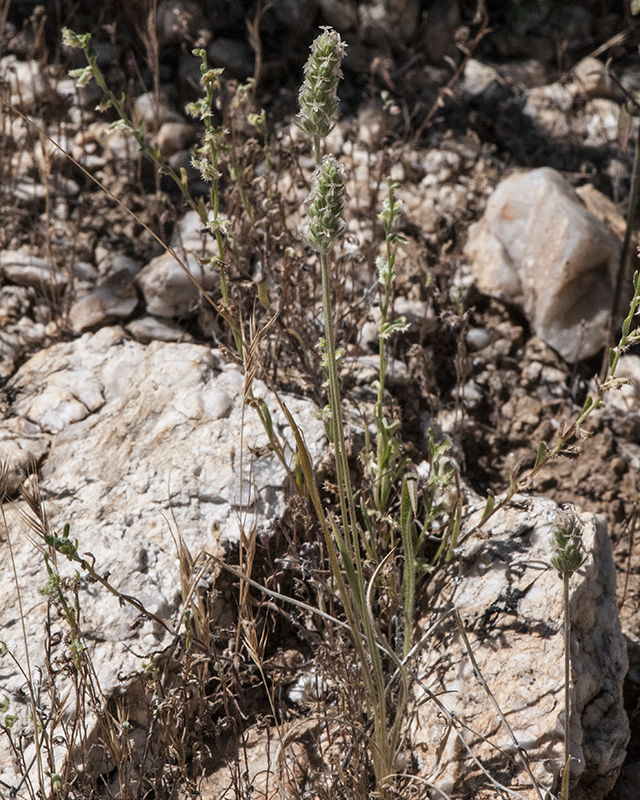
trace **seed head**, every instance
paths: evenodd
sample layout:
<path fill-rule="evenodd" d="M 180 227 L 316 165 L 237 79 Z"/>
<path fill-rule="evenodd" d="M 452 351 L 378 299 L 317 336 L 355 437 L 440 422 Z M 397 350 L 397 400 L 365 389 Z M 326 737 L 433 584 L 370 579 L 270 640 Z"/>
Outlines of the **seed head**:
<path fill-rule="evenodd" d="M 582 523 L 574 511 L 563 511 L 558 513 L 552 537 L 553 556 L 551 562 L 561 577 L 569 576 L 584 564 L 585 558 L 582 541 Z"/>
<path fill-rule="evenodd" d="M 312 44 L 311 53 L 304 69 L 305 79 L 299 93 L 300 114 L 295 123 L 309 135 L 325 137 L 331 132 L 335 123 L 333 119 L 338 106 L 337 89 L 338 82 L 342 75 L 340 65 L 345 53 L 346 46 L 342 41 L 338 32 L 329 27 L 325 27 L 322 34 Z"/>
<path fill-rule="evenodd" d="M 306 201 L 308 205 L 308 241 L 315 250 L 326 253 L 331 249 L 334 240 L 343 230 L 345 226 L 345 221 L 343 216 L 345 199 L 348 197 L 345 189 L 343 167 L 333 156 L 327 155 L 323 159 L 321 164 L 316 168 L 312 190 Z"/>

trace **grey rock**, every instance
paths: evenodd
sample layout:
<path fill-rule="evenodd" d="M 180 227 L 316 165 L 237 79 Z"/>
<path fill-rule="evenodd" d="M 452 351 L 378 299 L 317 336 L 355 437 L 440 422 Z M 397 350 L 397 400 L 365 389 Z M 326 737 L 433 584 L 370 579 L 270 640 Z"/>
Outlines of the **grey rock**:
<path fill-rule="evenodd" d="M 393 305 L 394 318 L 404 316 L 409 332 L 414 334 L 425 333 L 435 327 L 435 315 L 432 308 L 425 302 L 397 296 Z M 376 305 L 371 310 L 366 321 L 359 328 L 358 341 L 361 345 L 366 346 L 373 342 L 377 348 L 381 318 L 380 308 Z"/>
<path fill-rule="evenodd" d="M 141 121 L 147 130 L 155 130 L 157 125 L 158 131 L 162 125 L 168 122 L 184 123 L 182 116 L 170 107 L 168 99 L 164 93 L 160 92 L 158 98 L 158 103 L 153 92 L 148 92 L 137 96 L 134 106 L 136 118 Z"/>
<path fill-rule="evenodd" d="M 99 276 L 98 270 L 93 265 L 83 261 L 74 261 L 73 266 L 73 273 L 75 278 L 84 282 L 89 282 L 96 281 Z"/>
<path fill-rule="evenodd" d="M 70 311 L 69 316 L 74 332 L 81 333 L 87 330 L 106 323 L 125 319 L 133 313 L 139 301 L 138 294 L 129 271 L 125 269 L 112 274 L 96 289 L 73 305 Z"/>
<path fill-rule="evenodd" d="M 470 95 L 475 96 L 483 94 L 494 82 L 499 83 L 503 83 L 500 75 L 496 69 L 488 65 L 482 63 L 474 59 L 469 59 L 465 67 L 463 75 L 463 88 Z"/>
<path fill-rule="evenodd" d="M 552 83 L 548 85 L 531 88 L 528 93 L 523 113 L 532 119 L 540 130 L 546 135 L 552 138 L 560 138 L 567 137 L 572 131 L 572 117 L 571 112 L 578 89 L 575 84 Z"/>
<path fill-rule="evenodd" d="M 496 332 L 485 328 L 470 327 L 466 336 L 466 343 L 468 348 L 475 351 L 481 350 L 493 343 L 496 338 Z"/>
<path fill-rule="evenodd" d="M 223 37 L 218 37 L 212 41 L 207 51 L 213 65 L 224 68 L 229 75 L 243 80 L 252 75 L 254 70 L 253 51 L 244 41 L 231 39 Z"/>
<path fill-rule="evenodd" d="M 597 190 L 591 183 L 584 184 L 576 189 L 576 193 L 589 211 L 602 220 L 610 231 L 621 240 L 624 238 L 626 227 L 626 220 L 619 212 L 618 208 L 611 198 L 608 197 Z"/>
<path fill-rule="evenodd" d="M 614 287 L 621 244 L 599 219 L 585 209 L 571 186 L 554 170 L 542 168 L 523 174 L 517 174 L 502 181 L 491 196 L 481 221 L 471 226 L 465 253 L 472 263 L 474 278 L 481 291 L 522 307 L 536 334 L 571 363 L 595 354 L 606 342 Z"/>
<path fill-rule="evenodd" d="M 40 64 L 37 60 L 19 61 L 15 55 L 8 55 L 0 60 L 0 79 L 9 87 L 9 99 L 11 104 L 26 112 L 33 112 L 38 102 L 46 99 L 51 92 Z"/>
<path fill-rule="evenodd" d="M 4 251 L 0 253 L 0 269 L 5 278 L 20 286 L 25 287 L 61 289 L 67 285 L 67 277 L 57 267 L 46 260 L 32 255 L 26 249 L 16 251 Z"/>
<path fill-rule="evenodd" d="M 128 256 L 121 254 L 115 254 L 112 259 L 111 265 L 111 269 L 114 273 L 125 269 L 134 278 L 141 270 L 140 264 L 134 259 Z"/>
<path fill-rule="evenodd" d="M 192 337 L 177 324 L 167 319 L 161 319 L 150 316 L 146 316 L 131 322 L 126 326 L 126 330 L 140 342 L 145 343 L 149 343 L 153 341 L 174 342 L 178 342 L 191 341 Z"/>
<path fill-rule="evenodd" d="M 609 74 L 605 65 L 598 59 L 591 57 L 586 57 L 579 62 L 573 69 L 573 76 L 579 92 L 583 95 L 590 98 L 598 97 L 615 99 L 619 99 L 622 94 L 621 90 L 615 85 Z"/>
<path fill-rule="evenodd" d="M 177 152 L 187 148 L 196 141 L 197 135 L 197 131 L 194 127 L 185 122 L 164 122 L 160 128 L 156 137 L 156 142 L 163 156 L 168 158 Z"/>
<path fill-rule="evenodd" d="M 493 767 L 494 776 L 503 782 L 515 771 L 520 773 L 512 786 L 525 798 L 537 797 L 520 766 L 512 761 L 514 745 L 474 673 L 467 649 L 451 615 L 442 615 L 442 609 L 455 606 L 462 617 L 478 667 L 526 753 L 534 775 L 544 788 L 550 788 L 555 774 L 562 769 L 564 701 L 562 582 L 550 564 L 550 541 L 558 506 L 544 498 L 526 498 L 527 509 L 514 508 L 499 512 L 487 526 L 487 534 L 468 540 L 459 569 L 430 589 L 429 606 L 439 611 L 424 617 L 418 627 L 425 633 L 440 614 L 440 621 L 428 637 L 429 648 L 415 667 L 423 682 L 449 713 L 456 715 L 458 731 L 480 761 Z M 628 664 L 627 651 L 617 611 L 615 567 L 604 517 L 582 515 L 587 561 L 571 578 L 570 601 L 572 621 L 571 654 L 572 684 L 571 751 L 573 758 L 571 796 L 579 800 L 600 800 L 612 786 L 624 757 L 630 730 L 623 705 L 622 686 Z M 411 729 L 412 749 L 420 765 L 420 775 L 441 791 L 457 797 L 477 797 L 482 786 L 490 786 L 468 754 L 455 730 L 442 742 L 447 717 L 417 684 L 412 705 L 416 717 Z"/>
<path fill-rule="evenodd" d="M 25 315 L 31 306 L 33 293 L 27 287 L 6 285 L 0 288 L 0 327 L 4 327 L 8 322 L 16 320 Z"/>
<path fill-rule="evenodd" d="M 559 82 L 544 86 L 535 87 L 529 90 L 523 113 L 531 118 L 543 134 L 553 139 L 562 139 L 571 137 L 593 146 L 605 145 L 616 141 L 619 110 L 617 103 L 606 97 L 591 97 L 577 114 L 575 108 L 576 99 L 589 95 L 589 88 L 585 89 L 584 81 L 576 76 L 572 82 L 566 83 Z"/>
<path fill-rule="evenodd" d="M 11 330 L 17 334 L 23 343 L 29 346 L 42 345 L 46 337 L 45 326 L 43 323 L 35 321 L 29 317 L 24 316 L 19 319 L 15 325 L 11 326 Z"/>
<path fill-rule="evenodd" d="M 70 104 L 82 109 L 88 109 L 97 105 L 100 101 L 102 97 L 102 92 L 99 86 L 93 81 L 82 87 L 77 87 L 77 79 L 69 77 L 57 80 L 55 87 L 55 91 L 59 96 Z"/>
<path fill-rule="evenodd" d="M 584 109 L 583 123 L 585 128 L 584 144 L 596 147 L 616 142 L 618 137 L 618 123 L 620 108 L 617 102 L 606 98 L 594 98 L 587 102 Z"/>
<path fill-rule="evenodd" d="M 17 181 L 14 187 L 13 192 L 15 198 L 23 203 L 38 207 L 39 201 L 45 200 L 46 195 L 46 190 L 43 184 L 39 181 L 27 177 Z"/>
<path fill-rule="evenodd" d="M 0 380 L 4 380 L 10 377 L 15 370 L 15 363 L 21 355 L 24 349 L 24 344 L 18 334 L 14 331 L 4 330 L 0 329 Z"/>
<path fill-rule="evenodd" d="M 152 260 L 137 276 L 137 282 L 144 296 L 149 314 L 153 316 L 169 318 L 189 315 L 197 311 L 200 295 L 198 289 L 172 255 L 167 252 Z M 189 271 L 206 291 L 214 290 L 219 284 L 219 273 L 208 264 L 200 264 L 198 259 L 205 257 L 209 258 L 217 256 L 217 245 L 212 236 L 202 233 L 203 227 L 199 215 L 191 210 L 178 222 L 170 243 Z"/>
<path fill-rule="evenodd" d="M 170 253 L 166 253 L 152 260 L 139 274 L 137 280 L 144 297 L 149 314 L 160 317 L 183 317 L 197 312 L 200 295 L 199 290 Z M 218 285 L 219 279 L 218 273 L 208 265 L 200 266 L 194 253 L 187 253 L 180 257 L 189 271 L 206 291 L 212 290 Z"/>
<path fill-rule="evenodd" d="M 179 220 L 174 230 L 171 240 L 172 247 L 177 248 L 190 246 L 201 247 L 203 243 L 212 238 L 209 234 L 204 233 L 204 228 L 200 216 L 196 211 L 190 210 Z"/>
<path fill-rule="evenodd" d="M 47 190 L 41 180 L 25 177 L 15 183 L 12 189 L 15 198 L 27 204 L 38 206 L 40 202 L 46 198 L 47 194 Z M 79 187 L 76 182 L 61 175 L 57 174 L 52 178 L 50 188 L 49 186 L 50 195 L 55 196 L 60 195 L 64 197 L 73 197 L 79 195 Z"/>
<path fill-rule="evenodd" d="M 192 155 L 189 149 L 183 149 L 168 157 L 168 164 L 175 170 L 177 174 L 181 174 L 182 168 L 186 171 L 191 191 L 195 194 L 205 194 L 210 191 L 209 185 L 203 182 L 199 172 L 194 169 L 192 163 Z M 197 186 L 197 191 L 193 188 Z"/>
<path fill-rule="evenodd" d="M 34 424 L 22 418 L 13 417 L 4 421 L 3 425 L 0 429 L 0 462 L 8 465 L 7 494 L 13 497 L 27 477 L 29 473 L 39 466 L 49 449 L 50 436 L 41 432 Z"/>

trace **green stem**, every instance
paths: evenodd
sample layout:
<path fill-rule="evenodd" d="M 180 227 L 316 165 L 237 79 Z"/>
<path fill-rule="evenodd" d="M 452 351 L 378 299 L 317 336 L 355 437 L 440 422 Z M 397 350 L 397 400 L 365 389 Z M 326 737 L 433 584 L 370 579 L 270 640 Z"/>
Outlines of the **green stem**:
<path fill-rule="evenodd" d="M 385 282 L 385 292 L 383 302 L 381 306 L 381 323 L 379 335 L 379 376 L 377 398 L 375 409 L 377 428 L 376 464 L 377 472 L 374 487 L 374 505 L 381 512 L 385 510 L 391 487 L 391 466 L 389 462 L 389 436 L 384 423 L 383 406 L 387 361 L 385 354 L 385 337 L 383 327 L 388 320 L 387 319 L 391 297 L 393 269 L 395 258 L 391 245 L 391 227 L 393 216 L 392 211 L 385 223 L 386 245 L 386 255 L 388 267 Z M 390 187 L 389 192 L 389 201 L 392 209 L 393 195 Z"/>
<path fill-rule="evenodd" d="M 355 505 L 351 483 L 344 431 L 340 398 L 336 353 L 331 304 L 329 266 L 328 254 L 320 253 L 321 266 L 323 305 L 325 328 L 325 340 L 329 403 L 331 418 L 331 425 L 340 502 L 345 531 L 350 544 L 351 556 L 356 565 L 358 585 L 364 587 L 364 580 L 357 527 Z"/>
<path fill-rule="evenodd" d="M 563 576 L 564 631 L 565 645 L 564 671 L 565 711 L 564 742 L 565 748 L 565 772 L 568 773 L 570 766 L 570 724 L 571 702 L 571 677 L 570 673 L 571 653 L 571 623 L 570 614 L 569 581 L 570 573 L 564 571 Z M 563 779 L 563 800 L 569 800 L 569 784 L 568 779 Z"/>

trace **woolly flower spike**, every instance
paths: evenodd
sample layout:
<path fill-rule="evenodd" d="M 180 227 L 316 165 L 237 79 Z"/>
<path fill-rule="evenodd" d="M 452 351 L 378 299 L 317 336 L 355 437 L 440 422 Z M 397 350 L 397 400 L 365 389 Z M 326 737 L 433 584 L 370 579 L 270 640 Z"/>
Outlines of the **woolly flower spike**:
<path fill-rule="evenodd" d="M 315 250 L 326 253 L 331 249 L 334 240 L 343 230 L 345 226 L 345 221 L 343 217 L 345 199 L 348 198 L 345 188 L 343 166 L 332 156 L 328 155 L 323 158 L 321 165 L 316 167 L 312 191 L 306 201 L 308 205 L 307 211 L 309 220 L 308 227 L 308 241 Z"/>
<path fill-rule="evenodd" d="M 569 576 L 583 564 L 586 558 L 583 553 L 582 536 L 582 523 L 574 511 L 563 511 L 558 513 L 554 530 L 552 536 L 553 555 L 551 559 L 552 564 L 558 572 L 560 577 Z"/>
<path fill-rule="evenodd" d="M 338 82 L 342 75 L 340 65 L 345 53 L 346 46 L 342 41 L 339 34 L 330 27 L 325 27 L 322 34 L 314 41 L 309 58 L 304 68 L 305 78 L 299 93 L 300 114 L 295 123 L 309 135 L 324 137 L 330 133 L 334 126 L 333 118 L 338 106 L 337 89 Z"/>

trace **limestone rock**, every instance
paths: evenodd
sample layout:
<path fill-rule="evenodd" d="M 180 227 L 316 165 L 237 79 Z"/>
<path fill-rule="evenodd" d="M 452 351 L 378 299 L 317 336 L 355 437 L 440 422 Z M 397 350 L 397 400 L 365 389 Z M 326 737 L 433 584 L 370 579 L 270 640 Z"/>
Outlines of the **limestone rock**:
<path fill-rule="evenodd" d="M 491 196 L 481 221 L 471 226 L 465 254 L 472 263 L 475 280 L 481 291 L 521 307 L 532 325 L 534 332 L 571 363 L 596 354 L 606 341 L 621 242 L 609 232 L 604 224 L 583 206 L 572 187 L 554 169 L 540 168 L 525 174 L 516 174 L 502 181 Z"/>
<path fill-rule="evenodd" d="M 464 72 L 463 88 L 469 94 L 473 96 L 481 95 L 493 84 L 502 82 L 501 78 L 498 72 L 495 68 L 474 59 L 469 59 L 465 67 Z"/>
<path fill-rule="evenodd" d="M 170 253 L 166 252 L 152 260 L 137 276 L 137 281 L 146 301 L 148 313 L 153 316 L 166 318 L 187 316 L 197 310 L 200 294 L 195 285 Z M 210 258 L 217 256 L 217 244 L 211 235 L 202 235 L 203 226 L 198 214 L 194 211 L 189 211 L 177 225 L 171 240 L 172 246 L 189 271 L 206 291 L 211 291 L 219 285 L 219 272 L 208 264 L 201 264 L 198 259 L 204 257 Z"/>
<path fill-rule="evenodd" d="M 74 331 L 80 333 L 105 323 L 125 319 L 133 313 L 139 301 L 137 292 L 128 270 L 120 270 L 111 275 L 96 289 L 73 305 L 69 315 Z"/>
<path fill-rule="evenodd" d="M 589 211 L 604 222 L 608 229 L 617 237 L 621 240 L 624 238 L 626 227 L 626 219 L 620 214 L 616 205 L 611 199 L 596 189 L 592 184 L 588 183 L 581 186 L 576 189 L 576 193 Z"/>
<path fill-rule="evenodd" d="M 191 341 L 192 337 L 176 323 L 166 319 L 161 319 L 150 316 L 146 316 L 139 319 L 134 320 L 125 327 L 138 341 L 146 344 L 155 340 L 167 342 L 178 342 Z"/>
<path fill-rule="evenodd" d="M 49 449 L 50 437 L 47 433 L 43 433 L 37 426 L 27 420 L 14 417 L 4 421 L 0 433 L 0 463 L 5 463 L 8 468 L 6 491 L 9 496 L 14 496 L 30 472 L 41 463 Z"/>
<path fill-rule="evenodd" d="M 243 408 L 244 382 L 239 370 L 222 362 L 216 352 L 204 346 L 155 342 L 149 347 L 128 339 L 123 329 L 114 326 L 41 351 L 23 365 L 10 382 L 11 417 L 19 421 L 0 442 L 7 455 L 18 455 L 13 474 L 17 483 L 24 478 L 25 450 L 30 447 L 34 458 L 40 460 L 41 488 L 52 530 L 61 532 L 65 523 L 71 524 L 70 537 L 79 539 L 79 554 L 90 553 L 100 574 L 108 573 L 115 588 L 139 598 L 148 610 L 167 620 L 175 619 L 181 600 L 176 548 L 167 520 L 173 519 L 194 557 L 205 548 L 219 553 L 222 543 L 238 541 L 240 519 L 265 530 L 285 508 L 286 469 L 267 447 L 267 437 L 253 409 Z M 119 676 L 142 669 L 137 653 L 146 657 L 168 644 L 168 633 L 155 623 L 132 624 L 139 614 L 97 586 L 81 580 L 79 586 L 83 630 L 104 696 L 123 685 Z M 9 509 L 13 549 L 19 574 L 32 669 L 42 663 L 46 600 L 36 589 L 48 580 L 42 556 L 27 537 L 18 535 L 20 526 Z M 25 661 L 20 625 L 12 625 L 18 614 L 7 540 L 0 540 L 0 638 L 21 664 Z M 287 397 L 287 405 L 305 433 L 306 442 L 316 463 L 326 447 L 323 425 L 310 402 Z M 286 459 L 294 463 L 293 437 L 272 394 L 259 381 L 254 384 L 254 393 L 268 404 L 277 434 L 284 434 Z M 2 663 L 2 690 L 11 696 L 24 684 L 24 677 L 7 658 Z M 0 779 L 12 785 L 11 756 L 0 748 Z M 11 704 L 11 712 L 21 715 L 15 731 L 28 727 L 27 706 Z M 73 575 L 76 567 L 57 557 L 62 575 Z"/>
<path fill-rule="evenodd" d="M 573 69 L 574 80 L 581 94 L 590 98 L 599 97 L 618 99 L 623 95 L 621 91 L 614 83 L 609 74 L 607 68 L 603 62 L 593 57 L 586 57 L 579 62 Z"/>
<path fill-rule="evenodd" d="M 20 337 L 13 331 L 0 330 L 0 380 L 4 380 L 12 375 L 15 369 L 15 363 L 21 355 L 23 348 L 23 344 Z"/>
<path fill-rule="evenodd" d="M 3 57 L 0 61 L 0 78 L 9 87 L 11 104 L 28 113 L 33 111 L 37 103 L 47 98 L 51 91 L 49 88 L 39 62 L 35 60 L 21 61 L 14 54 Z"/>
<path fill-rule="evenodd" d="M 138 275 L 137 282 L 144 296 L 149 314 L 159 317 L 182 317 L 192 314 L 197 310 L 200 293 L 193 282 L 170 253 L 164 253 L 151 261 Z M 180 256 L 183 262 L 190 272 L 205 290 L 212 290 L 218 283 L 218 274 L 210 265 L 200 265 L 195 255 L 191 252 Z"/>
<path fill-rule="evenodd" d="M 67 285 L 67 278 L 56 266 L 45 259 L 31 255 L 26 249 L 13 251 L 5 251 L 0 254 L 0 271 L 6 278 L 19 286 L 39 288 L 48 287 L 52 289 L 60 289 Z"/>
<path fill-rule="evenodd" d="M 183 117 L 170 107 L 168 98 L 162 93 L 159 94 L 157 103 L 154 92 L 148 92 L 138 96 L 135 101 L 134 105 L 136 118 L 142 121 L 147 130 L 154 130 L 157 124 L 158 129 L 164 124 L 168 122 L 184 123 Z"/>
<path fill-rule="evenodd" d="M 0 327 L 4 327 L 8 322 L 16 320 L 25 315 L 28 311 L 31 305 L 33 292 L 26 287 L 5 285 L 0 288 Z"/>
<path fill-rule="evenodd" d="M 476 680 L 467 649 L 451 614 L 441 613 L 454 605 L 461 615 L 476 663 L 527 756 L 535 778 L 548 789 L 563 761 L 564 661 L 562 582 L 550 564 L 549 539 L 558 507 L 551 501 L 537 497 L 528 500 L 528 509 L 514 508 L 499 512 L 488 526 L 488 535 L 468 540 L 461 567 L 440 582 L 440 592 L 430 587 L 429 607 L 438 609 L 439 623 L 429 636 L 429 648 L 416 668 L 423 684 L 414 686 L 415 722 L 411 727 L 412 747 L 425 780 L 451 797 L 479 800 L 495 796 L 494 788 L 472 760 L 454 729 L 444 741 L 448 717 L 424 692 L 425 685 L 449 714 L 456 714 L 457 730 L 494 777 L 527 798 L 537 797 L 515 756 L 514 745 L 480 683 Z M 571 654 L 572 682 L 571 751 L 573 758 L 571 797 L 577 800 L 600 800 L 612 786 L 624 758 L 629 729 L 622 698 L 623 679 L 629 663 L 617 611 L 615 567 L 604 517 L 582 515 L 587 561 L 571 579 L 570 602 L 572 621 Z M 432 625 L 436 616 L 428 616 L 418 624 L 423 633 Z"/>
<path fill-rule="evenodd" d="M 574 82 L 566 83 L 558 82 L 544 86 L 534 87 L 529 90 L 523 113 L 531 119 L 542 134 L 550 139 L 569 139 L 578 140 L 587 145 L 596 146 L 606 145 L 616 141 L 618 134 L 619 105 L 611 99 L 599 96 L 589 98 L 580 112 L 576 113 L 576 100 L 587 94 L 583 82 L 577 78 Z"/>
<path fill-rule="evenodd" d="M 187 148 L 194 143 L 197 137 L 197 132 L 195 128 L 187 123 L 183 122 L 165 122 L 160 128 L 156 138 L 156 142 L 163 156 L 168 158 L 177 152 Z"/>

